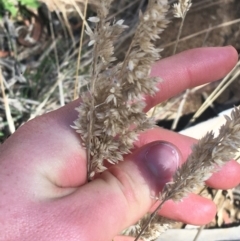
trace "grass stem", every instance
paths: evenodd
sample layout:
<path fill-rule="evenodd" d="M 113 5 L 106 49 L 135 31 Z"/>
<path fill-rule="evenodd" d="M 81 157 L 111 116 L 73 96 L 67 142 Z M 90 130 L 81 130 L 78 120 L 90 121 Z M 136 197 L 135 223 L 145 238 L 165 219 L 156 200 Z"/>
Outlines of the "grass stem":
<path fill-rule="evenodd" d="M 11 113 L 11 110 L 9 105 L 8 96 L 6 94 L 4 86 L 2 71 L 1 67 L 0 69 L 0 80 L 1 90 L 3 98 L 5 110 L 6 118 L 8 123 L 8 127 L 11 134 L 15 132 L 16 129 L 14 123 Z"/>
<path fill-rule="evenodd" d="M 74 89 L 74 96 L 73 98 L 74 100 L 78 98 L 79 96 L 79 77 L 78 79 L 79 74 L 79 70 L 81 62 L 81 56 L 83 45 L 83 41 L 84 33 L 86 22 L 86 17 L 88 5 L 88 0 L 86 0 L 85 3 L 84 10 L 83 23 L 81 31 L 80 44 L 78 53 L 77 66 L 76 71 L 76 75 Z"/>

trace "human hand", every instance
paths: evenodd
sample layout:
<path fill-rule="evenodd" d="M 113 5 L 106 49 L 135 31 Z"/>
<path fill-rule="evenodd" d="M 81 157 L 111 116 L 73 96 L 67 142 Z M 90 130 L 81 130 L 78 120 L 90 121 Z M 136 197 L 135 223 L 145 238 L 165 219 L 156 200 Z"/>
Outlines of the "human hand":
<path fill-rule="evenodd" d="M 132 154 L 126 156 L 125 160 L 107 170 L 90 183 L 86 183 L 86 154 L 80 143 L 80 138 L 70 126 L 77 117 L 77 112 L 73 109 L 79 105 L 79 99 L 57 110 L 31 120 L 16 131 L 0 148 L 0 241 L 53 241 L 87 241 L 91 240 L 104 241 L 110 240 L 119 241 L 133 240 L 132 238 L 117 236 L 120 231 L 134 223 L 150 210 L 155 202 L 151 197 L 158 195 L 165 183 L 169 181 L 177 166 L 185 161 L 191 150 L 191 145 L 197 141 L 173 132 L 158 128 L 141 133 Z M 190 50 L 169 58 L 164 59 L 154 65 L 152 71 L 152 75 L 161 76 L 164 81 L 160 85 L 160 92 L 153 98 L 147 98 L 147 106 L 146 110 L 186 89 L 222 78 L 233 68 L 237 60 L 237 52 L 231 47 L 223 48 L 206 48 Z M 211 201 L 197 195 L 192 194 L 180 203 L 167 202 L 160 211 L 161 215 L 182 222 L 201 225 L 209 222 L 214 217 L 216 210 L 215 206 Z M 231 160 L 222 170 L 215 174 L 207 181 L 207 185 L 216 188 L 225 189 L 235 187 L 240 181 L 240 165 Z"/>

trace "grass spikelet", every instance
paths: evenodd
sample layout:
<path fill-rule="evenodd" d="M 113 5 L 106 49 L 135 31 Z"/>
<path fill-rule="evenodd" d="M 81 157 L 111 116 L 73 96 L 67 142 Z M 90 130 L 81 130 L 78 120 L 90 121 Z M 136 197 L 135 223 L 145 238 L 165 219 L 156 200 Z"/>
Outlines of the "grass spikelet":
<path fill-rule="evenodd" d="M 192 4 L 191 0 L 179 0 L 177 4 L 176 2 L 173 6 L 173 14 L 175 18 L 180 18 L 182 19 L 178 33 L 177 38 L 173 51 L 173 56 L 176 53 L 177 49 L 177 48 L 182 31 L 186 15 L 192 5 Z"/>
<path fill-rule="evenodd" d="M 93 45 L 93 60 L 90 84 L 90 91 L 82 96 L 83 103 L 76 109 L 79 113 L 78 119 L 74 122 L 76 131 L 81 134 L 83 145 L 87 148 L 88 172 L 88 181 L 96 174 L 105 170 L 104 159 L 113 165 L 123 159 L 123 155 L 129 153 L 139 132 L 151 128 L 154 124 L 153 119 L 148 119 L 143 110 L 145 106 L 144 99 L 144 95 L 154 95 L 158 90 L 157 85 L 159 79 L 149 77 L 152 64 L 160 58 L 160 50 L 155 47 L 154 42 L 169 22 L 166 17 L 169 6 L 167 1 L 154 0 L 150 0 L 146 11 L 140 14 L 140 22 L 128 51 L 123 62 L 118 62 L 114 56 L 114 43 L 121 34 L 127 27 L 122 19 L 107 23 L 106 18 L 111 2 L 102 0 L 96 16 L 88 20 L 96 24 L 95 30 L 87 29 L 86 32 L 90 37 L 89 45 Z"/>
<path fill-rule="evenodd" d="M 179 0 L 179 2 L 174 4 L 173 7 L 173 11 L 174 17 L 179 18 L 180 18 L 184 19 L 192 4 L 191 0 Z"/>

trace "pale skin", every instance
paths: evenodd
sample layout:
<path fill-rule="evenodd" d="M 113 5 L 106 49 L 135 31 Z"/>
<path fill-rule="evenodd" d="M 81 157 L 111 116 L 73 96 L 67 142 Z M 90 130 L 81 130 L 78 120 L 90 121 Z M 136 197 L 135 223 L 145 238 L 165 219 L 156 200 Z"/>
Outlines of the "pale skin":
<path fill-rule="evenodd" d="M 164 185 L 162 180 L 147 173 L 144 162 L 139 161 L 141 157 L 141 150 L 154 141 L 161 140 L 167 141 L 173 144 L 179 149 L 181 156 L 180 163 L 184 162 L 191 151 L 191 145 L 197 141 L 176 133 L 158 128 L 144 132 L 139 137 L 132 154 L 126 157 L 124 161 L 106 171 L 90 183 L 86 183 L 86 155 L 85 150 L 81 148 L 80 138 L 70 126 L 77 117 L 77 113 L 74 108 L 79 105 L 79 100 L 59 109 L 30 121 L 18 129 L 0 148 L 0 241 L 37 241 L 41 240 L 74 241 L 87 241 L 91 240 L 104 241 L 122 241 L 133 240 L 132 238 L 118 236 L 119 232 L 135 222 L 151 209 L 155 201 L 152 197 L 153 193 L 156 197 Z M 190 50 L 160 61 L 153 66 L 152 75 L 159 76 L 164 80 L 160 85 L 161 91 L 153 98 L 147 98 L 147 109 L 189 88 L 222 78 L 233 68 L 237 61 L 237 53 L 233 47 L 205 48 Z M 201 225 L 210 222 L 215 214 L 216 208 L 213 202 L 197 195 L 192 194 L 180 203 L 167 202 L 159 213 L 170 218 L 188 223 Z M 208 186 L 223 189 L 232 188 L 240 182 L 240 165 L 232 160 L 206 182 Z"/>

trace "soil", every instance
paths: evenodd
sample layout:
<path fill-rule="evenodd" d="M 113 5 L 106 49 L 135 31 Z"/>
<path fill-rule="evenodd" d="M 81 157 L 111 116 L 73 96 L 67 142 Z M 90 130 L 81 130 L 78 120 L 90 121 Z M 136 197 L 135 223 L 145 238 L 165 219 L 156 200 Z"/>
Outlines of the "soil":
<path fill-rule="evenodd" d="M 240 0 L 223 0 L 203 1 L 192 0 L 193 4 L 185 19 L 183 30 L 181 36 L 183 40 L 186 36 L 189 39 L 179 42 L 178 48 L 178 52 L 189 49 L 204 46 L 208 47 L 213 46 L 222 46 L 233 45 L 236 49 L 240 50 L 240 22 L 235 23 L 233 22 L 240 18 Z M 164 48 L 163 57 L 166 57 L 172 55 L 173 47 L 173 43 L 176 39 L 177 33 L 179 29 L 181 21 L 175 17 L 170 24 L 168 30 L 163 33 L 162 38 L 162 45 Z M 211 30 L 211 28 L 215 28 L 216 27 L 218 28 Z M 200 33 L 196 36 L 193 36 L 198 33 Z"/>

